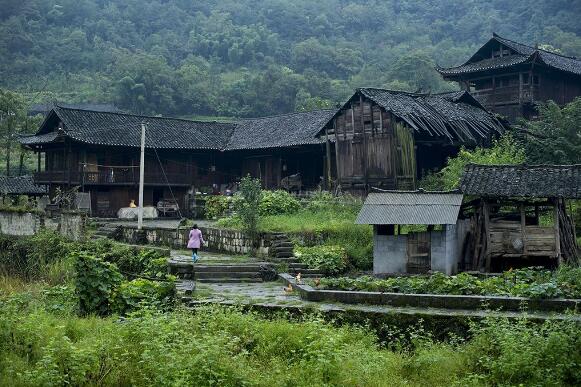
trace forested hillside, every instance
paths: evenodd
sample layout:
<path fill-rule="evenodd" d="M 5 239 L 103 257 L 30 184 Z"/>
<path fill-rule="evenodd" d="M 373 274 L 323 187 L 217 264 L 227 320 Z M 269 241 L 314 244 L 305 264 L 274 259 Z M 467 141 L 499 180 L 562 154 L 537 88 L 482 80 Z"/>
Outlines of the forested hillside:
<path fill-rule="evenodd" d="M 435 64 L 450 65 L 462 62 L 495 31 L 509 38 L 530 43 L 548 44 L 565 54 L 581 56 L 581 0 L 491 0 L 486 2 L 473 0 L 359 0 L 216 0 L 212 1 L 164 0 L 2 0 L 0 8 L 0 86 L 18 90 L 37 102 L 51 101 L 74 102 L 113 102 L 123 109 L 140 113 L 190 116 L 195 115 L 256 116 L 332 105 L 344 99 L 355 86 L 372 86 L 411 90 L 438 91 L 456 87 L 443 81 L 433 68 Z"/>

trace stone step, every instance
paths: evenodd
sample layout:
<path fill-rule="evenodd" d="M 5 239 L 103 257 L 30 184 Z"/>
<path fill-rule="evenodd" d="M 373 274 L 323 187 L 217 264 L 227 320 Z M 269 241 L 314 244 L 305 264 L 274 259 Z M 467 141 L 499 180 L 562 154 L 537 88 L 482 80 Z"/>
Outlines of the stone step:
<path fill-rule="evenodd" d="M 221 264 L 209 265 L 205 265 L 198 263 L 193 263 L 190 261 L 176 261 L 170 260 L 168 264 L 171 272 L 181 273 L 192 272 L 230 272 L 234 273 L 239 272 L 259 272 L 262 265 L 270 268 L 274 268 L 274 265 L 269 263 L 230 265 Z"/>
<path fill-rule="evenodd" d="M 290 249 L 294 248 L 294 244 L 291 242 L 276 242 L 271 244 L 271 249 L 275 249 L 292 248 Z"/>
<path fill-rule="evenodd" d="M 275 257 L 280 259 L 281 258 L 294 258 L 294 252 L 290 251 L 292 252 L 277 252 L 275 255 Z"/>
<path fill-rule="evenodd" d="M 273 251 L 272 251 L 271 255 L 275 257 L 281 257 L 294 256 L 294 250 L 275 250 Z"/>
<path fill-rule="evenodd" d="M 198 264 L 194 264 L 194 269 L 193 267 L 194 272 L 198 273 L 211 272 L 227 272 L 231 273 L 244 272 L 259 272 L 261 265 L 207 265 L 203 266 Z M 270 267 L 274 268 L 274 266 L 265 264 L 264 266 Z"/>
<path fill-rule="evenodd" d="M 324 276 L 321 274 L 305 274 L 301 273 L 301 277 L 302 279 L 311 278 L 309 279 L 320 278 Z M 293 273 L 292 273 L 288 273 L 294 277 L 297 275 Z"/>
<path fill-rule="evenodd" d="M 203 278 L 197 279 L 198 282 L 205 283 L 250 283 L 263 282 L 262 278 L 259 277 L 255 278 L 233 278 L 225 277 L 223 278 Z"/>
<path fill-rule="evenodd" d="M 273 258 L 273 262 L 279 262 L 291 264 L 294 263 L 300 263 L 297 257 L 291 256 L 293 257 L 275 257 Z"/>
<path fill-rule="evenodd" d="M 249 279 L 256 278 L 261 278 L 260 273 L 256 272 L 196 272 L 193 277 L 197 280 L 201 279 L 216 278 L 245 278 Z"/>
<path fill-rule="evenodd" d="M 195 281 L 187 279 L 183 279 L 177 282 L 176 283 L 176 290 L 179 294 L 187 296 L 191 295 L 195 288 Z"/>
<path fill-rule="evenodd" d="M 308 265 L 307 264 L 296 262 L 298 263 L 291 263 L 288 265 L 290 269 L 308 269 Z"/>
<path fill-rule="evenodd" d="M 322 275 L 323 273 L 321 270 L 317 269 L 304 269 L 306 268 L 295 269 L 289 268 L 289 274 L 294 274 L 301 273 L 301 275 L 311 274 Z"/>

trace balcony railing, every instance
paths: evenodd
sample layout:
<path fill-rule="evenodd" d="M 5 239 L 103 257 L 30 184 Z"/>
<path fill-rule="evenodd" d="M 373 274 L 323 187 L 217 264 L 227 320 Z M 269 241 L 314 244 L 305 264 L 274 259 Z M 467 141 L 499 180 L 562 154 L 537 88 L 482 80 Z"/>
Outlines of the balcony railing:
<path fill-rule="evenodd" d="M 527 85 L 523 86 L 521 94 L 518 84 L 517 86 L 504 87 L 500 87 L 493 90 L 491 89 L 486 90 L 472 91 L 471 93 L 479 102 L 485 106 L 492 106 L 500 104 L 523 103 L 532 102 L 538 98 L 538 87 L 536 86 Z"/>
<path fill-rule="evenodd" d="M 94 172 L 54 171 L 45 171 L 34 173 L 34 179 L 36 183 L 45 184 L 52 183 L 61 184 L 68 183 L 82 185 L 135 185 L 139 183 L 139 174 L 138 170 L 119 170 L 113 169 Z M 146 172 L 144 178 L 144 183 L 151 185 L 164 185 L 168 183 L 172 185 L 191 185 L 192 181 L 192 176 L 182 173 L 166 173 L 166 175 L 160 172 Z"/>

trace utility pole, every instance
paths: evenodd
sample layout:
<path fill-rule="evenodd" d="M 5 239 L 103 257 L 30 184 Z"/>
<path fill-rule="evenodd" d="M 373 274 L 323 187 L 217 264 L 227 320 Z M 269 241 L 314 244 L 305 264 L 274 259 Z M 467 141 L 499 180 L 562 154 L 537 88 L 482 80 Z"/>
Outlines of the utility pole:
<path fill-rule="evenodd" d="M 141 128 L 141 132 L 140 167 L 139 193 L 138 204 L 138 230 L 141 230 L 143 226 L 143 206 L 144 184 L 144 166 L 145 162 L 144 158 L 145 152 L 145 139 L 146 123 L 142 121 Z"/>

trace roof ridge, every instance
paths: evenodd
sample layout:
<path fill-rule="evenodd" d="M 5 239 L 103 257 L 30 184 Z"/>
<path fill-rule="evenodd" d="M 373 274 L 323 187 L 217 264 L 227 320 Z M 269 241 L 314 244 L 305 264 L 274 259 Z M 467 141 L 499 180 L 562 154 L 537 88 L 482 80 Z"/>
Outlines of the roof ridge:
<path fill-rule="evenodd" d="M 525 163 L 517 164 L 485 164 L 469 163 L 465 165 L 467 167 L 471 166 L 480 167 L 493 168 L 502 167 L 525 168 L 570 168 L 574 167 L 577 168 L 581 168 L 581 164 L 529 164 Z"/>
<path fill-rule="evenodd" d="M 242 121 L 256 120 L 272 118 L 277 117 L 281 117 L 293 115 L 298 114 L 303 114 L 319 112 L 332 112 L 338 110 L 334 108 L 330 108 L 328 109 L 318 109 L 309 111 L 301 112 L 292 112 L 277 114 L 269 115 L 265 116 L 257 117 L 240 118 L 239 120 L 233 122 L 236 123 Z"/>
<path fill-rule="evenodd" d="M 458 189 L 441 191 L 435 191 L 419 189 L 417 190 L 383 190 L 375 192 L 370 192 L 370 194 L 376 194 L 391 193 L 402 194 L 406 193 L 413 194 L 458 194 L 460 193 Z"/>
<path fill-rule="evenodd" d="M 493 34 L 493 38 L 497 38 L 503 40 L 509 41 L 509 42 L 518 44 L 534 50 L 543 52 L 562 57 L 575 60 L 581 61 L 581 60 L 574 56 L 570 56 L 550 51 L 536 47 L 507 38 L 505 38 L 497 34 Z M 520 55 L 527 56 L 526 54 L 518 54 Z"/>
<path fill-rule="evenodd" d="M 404 91 L 395 90 L 373 87 L 366 87 L 362 88 L 356 88 L 357 91 L 365 89 L 370 89 L 387 92 L 392 93 L 403 94 L 407 95 L 411 97 L 423 97 L 438 96 L 442 96 L 447 94 L 458 93 L 468 94 L 471 95 L 468 91 L 464 90 L 460 90 L 440 92 L 434 93 L 430 92 L 424 93 L 419 93 Z"/>
<path fill-rule="evenodd" d="M 429 95 L 429 93 L 418 93 L 401 90 L 396 90 L 384 88 L 374 87 L 360 87 L 356 88 L 356 91 L 360 91 L 365 89 L 370 90 L 376 90 L 393 93 L 406 94 L 410 96 L 422 96 Z"/>
<path fill-rule="evenodd" d="M 76 111 L 96 113 L 103 114 L 108 114 L 122 116 L 127 116 L 144 118 L 161 119 L 179 121 L 193 123 L 207 123 L 230 124 L 235 125 L 235 122 L 208 121 L 198 120 L 194 120 L 182 118 L 163 116 L 139 115 L 139 114 L 120 112 L 116 112 L 100 111 L 88 109 L 72 108 L 61 106 L 57 104 L 53 109 L 56 108 L 66 110 L 72 110 Z"/>

